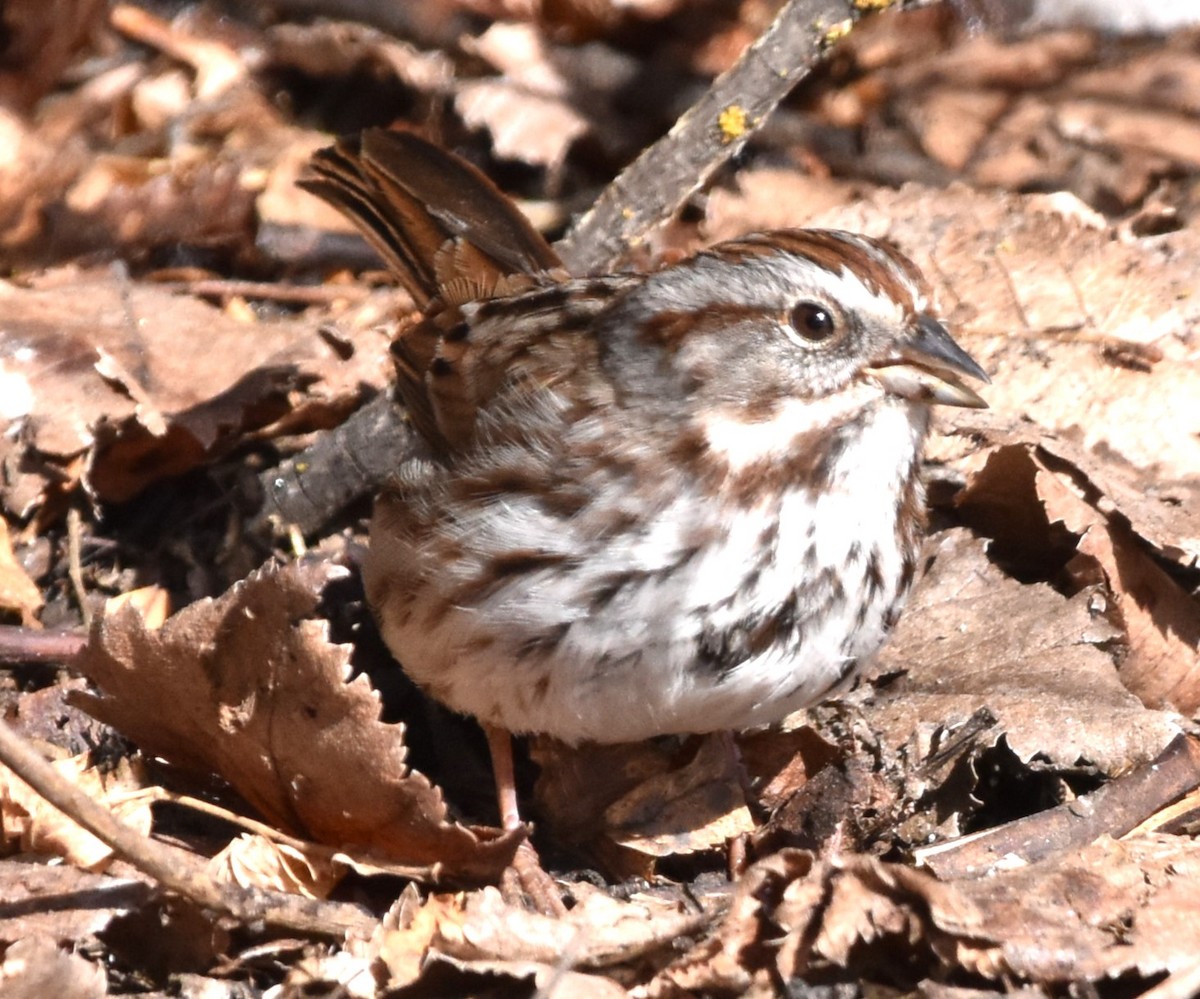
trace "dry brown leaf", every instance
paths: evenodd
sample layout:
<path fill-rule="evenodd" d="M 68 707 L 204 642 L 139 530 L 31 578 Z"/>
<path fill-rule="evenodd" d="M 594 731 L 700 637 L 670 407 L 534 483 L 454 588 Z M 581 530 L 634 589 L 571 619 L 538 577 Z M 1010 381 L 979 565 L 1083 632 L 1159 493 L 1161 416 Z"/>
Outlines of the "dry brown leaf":
<path fill-rule="evenodd" d="M 466 961 L 511 960 L 575 968 L 604 968 L 668 947 L 675 938 L 708 922 L 708 916 L 680 913 L 673 905 L 656 903 L 651 900 L 622 901 L 580 885 L 578 903 L 562 918 L 545 916 L 505 902 L 497 888 L 488 887 L 467 896 L 461 909 L 442 909 L 430 945 L 435 951 Z"/>
<path fill-rule="evenodd" d="M 82 870 L 103 872 L 113 860 L 113 850 L 57 809 L 5 767 L 0 764 L 0 816 L 5 842 L 19 845 L 21 850 L 60 857 Z M 140 768 L 125 760 L 103 771 L 92 762 L 90 753 L 53 761 L 53 767 L 126 825 L 147 836 L 153 823 L 151 808 L 154 790 L 144 788 Z"/>
<path fill-rule="evenodd" d="M 76 456 L 89 453 L 87 484 L 98 498 L 124 500 L 158 478 L 184 472 L 235 444 L 246 431 L 262 428 L 297 406 L 293 391 L 311 385 L 310 396 L 344 407 L 356 398 L 363 384 L 380 379 L 382 340 L 377 334 L 362 334 L 362 350 L 334 351 L 317 335 L 311 323 L 298 319 L 248 324 L 233 320 L 205 303 L 120 278 L 115 272 L 56 272 L 39 277 L 29 288 L 0 283 L 0 297 L 5 313 L 5 355 L 0 373 L 5 388 L 28 403 L 0 422 L 0 430 L 18 441 L 8 462 L 15 473 L 29 451 L 65 466 Z M 22 514 L 41 494 L 25 488 L 15 508 Z"/>
<path fill-rule="evenodd" d="M 125 875 L 120 877 L 87 872 L 70 865 L 56 865 L 8 860 L 0 865 L 0 895 L 5 901 L 4 913 L 0 918 L 0 941 L 7 945 L 34 936 L 45 936 L 63 942 L 81 942 L 104 931 L 115 918 L 148 905 L 156 890 L 151 884 Z"/>
<path fill-rule="evenodd" d="M 754 864 L 740 878 L 728 912 L 716 933 L 701 942 L 689 952 L 663 969 L 646 987 L 645 994 L 652 999 L 673 999 L 681 993 L 685 995 L 725 994 L 744 995 L 771 995 L 769 989 L 776 979 L 765 965 L 765 957 L 776 950 L 779 932 L 774 910 L 782 894 L 790 885 L 800 883 L 814 870 L 815 860 L 810 852 L 786 848 Z M 770 940 L 770 951 L 763 945 Z"/>
<path fill-rule="evenodd" d="M 869 202 L 824 213 L 808 221 L 891 239 L 912 256 L 934 283 L 942 309 L 960 337 L 993 377 L 984 393 L 994 413 L 1016 424 L 1029 420 L 1051 431 L 1078 428 L 1084 448 L 1107 446 L 1136 466 L 1159 469 L 1159 478 L 1171 481 L 1200 477 L 1200 372 L 1188 336 L 1200 319 L 1200 295 L 1195 294 L 1195 272 L 1200 263 L 1200 228 L 1132 241 L 1087 223 L 1062 200 L 977 193 L 959 187 L 937 192 L 910 187 L 897 192 L 877 192 Z M 1152 349 L 1161 359 L 1131 367 L 1105 359 L 1103 346 L 1125 344 Z M 971 414 L 954 414 L 954 419 L 969 423 Z"/>
<path fill-rule="evenodd" d="M 957 500 L 958 508 L 973 526 L 999 540 L 1007 552 L 1019 551 L 1019 547 L 1051 549 L 1054 532 L 1064 526 L 1077 539 L 1073 546 L 1078 553 L 1066 569 L 1083 580 L 1102 579 L 1113 602 L 1101 612 L 1120 629 L 1127 652 L 1120 659 L 1121 677 L 1127 687 L 1151 707 L 1169 706 L 1190 714 L 1200 703 L 1200 604 L 1153 559 L 1149 545 L 1139 539 L 1129 525 L 1154 502 L 1151 496 L 1106 495 L 1088 473 L 1062 454 L 1071 450 L 1060 445 L 1057 455 L 1047 450 L 1055 442 L 1006 444 L 990 451 Z M 1190 538 L 1179 538 L 1187 546 L 1194 544 Z M 1122 502 L 1133 508 L 1127 513 Z"/>
<path fill-rule="evenodd" d="M 1080 851 L 976 880 L 939 881 L 927 873 L 867 856 L 851 855 L 818 862 L 801 851 L 784 851 L 754 865 L 739 884 L 732 907 L 716 937 L 666 969 L 647 990 L 648 995 L 674 995 L 669 985 L 698 992 L 732 989 L 742 992 L 768 967 L 785 981 L 842 972 L 904 986 L 910 975 L 940 977 L 960 969 L 1008 987 L 1025 983 L 1046 986 L 1085 982 L 1100 983 L 1132 972 L 1149 976 L 1189 966 L 1200 943 L 1200 846 L 1186 837 L 1146 836 L 1119 843 L 1106 837 Z"/>
<path fill-rule="evenodd" d="M 694 758 L 684 767 L 650 777 L 607 807 L 604 816 L 605 834 L 622 847 L 653 857 L 663 857 L 722 847 L 737 836 L 753 831 L 754 823 L 738 783 L 737 766 L 730 745 L 719 736 L 703 739 Z"/>
<path fill-rule="evenodd" d="M 107 977 L 103 966 L 59 947 L 53 939 L 39 935 L 18 941 L 6 949 L 0 971 L 0 992 L 8 999 L 44 999 L 49 996 L 69 997 L 73 999 L 98 999 L 108 994 Z"/>
<path fill-rule="evenodd" d="M 450 823 L 440 792 L 405 764 L 404 727 L 379 722 L 379 699 L 364 676 L 349 680 L 349 646 L 330 644 L 327 625 L 315 612 L 328 587 L 346 577 L 346 570 L 326 562 L 310 560 L 261 569 L 217 600 L 201 600 L 173 616 L 159 631 L 150 631 L 130 608 L 96 621 L 78 667 L 102 693 L 78 696 L 82 706 L 138 743 L 143 750 L 201 773 L 218 773 L 264 815 L 289 832 L 327 844 L 357 846 L 407 864 L 435 866 L 451 875 L 494 878 L 511 858 L 518 838 Z"/>
<path fill-rule="evenodd" d="M 470 43 L 472 50 L 498 68 L 503 77 L 459 83 L 454 104 L 468 126 L 488 129 L 498 156 L 545 167 L 553 171 L 561 167 L 572 144 L 588 131 L 589 125 L 570 99 L 570 86 L 548 56 L 546 39 L 531 24 L 497 23 Z"/>
<path fill-rule="evenodd" d="M 273 842 L 262 836 L 244 833 L 229 843 L 209 861 L 208 870 L 215 878 L 246 887 L 276 891 L 320 899 L 327 898 L 345 874 L 345 866 L 331 860 L 327 851 L 305 851 L 295 845 Z"/>
<path fill-rule="evenodd" d="M 579 973 L 579 969 L 601 969 L 668 952 L 679 935 L 690 933 L 709 922 L 709 916 L 681 914 L 674 906 L 649 900 L 633 902 L 613 900 L 605 892 L 577 886 L 577 905 L 561 920 L 545 916 L 506 903 L 496 889 L 488 888 L 470 895 L 432 895 L 423 900 L 414 892 L 405 890 L 367 942 L 351 942 L 356 955 L 378 961 L 386 970 L 386 987 L 397 990 L 412 988 L 431 994 L 457 994 L 469 990 L 449 982 L 499 979 L 535 983 L 536 987 L 556 996 L 624 996 L 626 992 L 608 979 Z"/>
<path fill-rule="evenodd" d="M 657 743 L 603 745 L 574 747 L 543 736 L 530 739 L 530 755 L 539 768 L 535 797 L 538 812 L 554 837 L 561 842 L 582 846 L 599 853 L 613 871 L 634 872 L 647 876 L 652 873 L 645 855 L 631 857 L 614 847 L 604 834 L 606 809 L 616 800 L 648 781 L 667 773 L 677 765 L 676 753 Z"/>
<path fill-rule="evenodd" d="M 43 604 L 41 592 L 17 560 L 12 549 L 7 521 L 0 515 L 0 611 L 14 611 L 19 614 L 22 626 L 39 627 L 35 616 Z"/>
<path fill-rule="evenodd" d="M 410 43 L 362 23 L 323 20 L 312 24 L 278 23 L 267 28 L 263 36 L 274 64 L 303 72 L 316 77 L 330 77 L 361 72 L 381 74 L 388 73 L 412 88 L 423 93 L 445 94 L 452 85 L 455 73 L 454 62 L 445 51 L 437 49 L 422 50 Z"/>
<path fill-rule="evenodd" d="M 879 656 L 878 670 L 904 674 L 870 697 L 863 709 L 887 746 L 901 747 L 918 731 L 960 723 L 985 706 L 999 719 L 991 734 L 1003 738 L 1021 761 L 1039 758 L 1070 769 L 1084 760 L 1110 775 L 1156 756 L 1180 730 L 1177 715 L 1147 709 L 1122 685 L 1109 649 L 1119 633 L 1094 606 L 1094 593 L 1082 592 L 1069 600 L 1044 584 L 1022 584 L 1004 575 L 985 555 L 986 543 L 959 529 L 934 537 L 928 550 L 933 563 L 891 640 Z"/>
<path fill-rule="evenodd" d="M 708 737 L 676 747 L 663 742 L 572 747 L 544 737 L 531 742 L 531 755 L 540 768 L 536 791 L 537 811 L 556 839 L 588 850 L 610 873 L 651 878 L 658 858 L 723 848 L 726 843 L 754 827 L 740 787 L 736 761 L 720 737 Z M 787 762 L 761 752 L 756 758 L 763 765 L 755 774 L 775 775 Z"/>
<path fill-rule="evenodd" d="M 979 881 L 958 883 L 958 891 L 982 916 L 989 930 L 984 940 L 976 933 L 965 933 L 958 920 L 934 902 L 931 916 L 942 932 L 959 939 L 956 956 L 966 968 L 994 978 L 1010 975 L 1046 983 L 1086 980 L 1098 982 L 1135 971 L 1146 977 L 1187 965 L 1200 949 L 1200 845 L 1186 837 L 1151 835 L 1118 842 L 1105 838 L 1081 851 Z"/>

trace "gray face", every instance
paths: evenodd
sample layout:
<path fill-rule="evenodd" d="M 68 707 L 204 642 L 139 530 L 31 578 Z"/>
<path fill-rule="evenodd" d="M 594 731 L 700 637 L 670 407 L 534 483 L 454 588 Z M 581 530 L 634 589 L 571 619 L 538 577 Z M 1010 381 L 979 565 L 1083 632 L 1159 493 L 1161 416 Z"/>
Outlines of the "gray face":
<path fill-rule="evenodd" d="M 732 405 L 754 406 L 776 398 L 821 398 L 841 391 L 881 366 L 912 362 L 932 344 L 940 378 L 954 371 L 978 377 L 983 373 L 942 333 L 947 349 L 924 334 L 933 323 L 925 314 L 926 290 L 914 264 L 884 244 L 848 233 L 798 230 L 760 235 L 724 243 L 703 254 L 652 275 L 606 315 L 601 334 L 605 349 L 605 369 L 628 399 L 653 408 L 667 405 L 659 400 L 683 397 L 693 406 Z M 953 401 L 927 391 L 926 399 L 905 389 L 896 393 L 920 401 Z M 619 353 L 621 364 L 610 362 Z"/>

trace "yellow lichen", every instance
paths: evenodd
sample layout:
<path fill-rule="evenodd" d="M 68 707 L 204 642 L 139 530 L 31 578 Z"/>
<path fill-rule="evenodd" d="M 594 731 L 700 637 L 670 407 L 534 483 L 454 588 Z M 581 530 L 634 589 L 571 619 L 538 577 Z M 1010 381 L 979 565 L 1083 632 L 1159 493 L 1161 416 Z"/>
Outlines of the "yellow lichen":
<path fill-rule="evenodd" d="M 732 142 L 741 138 L 745 135 L 749 124 L 749 115 L 741 105 L 731 104 L 721 111 L 718 117 L 718 124 L 724 143 Z"/>

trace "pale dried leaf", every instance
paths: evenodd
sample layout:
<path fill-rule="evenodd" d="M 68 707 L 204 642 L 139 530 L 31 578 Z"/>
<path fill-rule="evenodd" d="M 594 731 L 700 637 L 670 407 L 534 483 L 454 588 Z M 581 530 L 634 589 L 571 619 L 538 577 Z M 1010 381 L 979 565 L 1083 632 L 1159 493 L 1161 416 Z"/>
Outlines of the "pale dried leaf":
<path fill-rule="evenodd" d="M 112 849 L 74 822 L 16 776 L 6 767 L 0 764 L 0 817 L 6 842 L 19 843 L 21 850 L 61 857 L 80 869 L 98 872 L 105 870 L 114 858 Z M 117 766 L 102 770 L 91 761 L 91 754 L 84 754 L 52 761 L 54 769 L 130 828 L 148 836 L 153 822 L 151 807 L 154 797 L 153 791 L 142 787 L 143 777 L 138 766 L 122 760 Z"/>
<path fill-rule="evenodd" d="M 36 615 L 43 605 L 42 593 L 17 560 L 12 549 L 7 521 L 0 515 L 0 611 L 12 611 L 19 614 L 22 624 L 28 627 L 37 627 Z"/>
<path fill-rule="evenodd" d="M 606 834 L 622 847 L 656 857 L 691 853 L 723 846 L 738 836 L 752 831 L 754 823 L 738 783 L 737 765 L 729 744 L 719 737 L 704 739 L 695 756 L 686 766 L 651 777 L 608 806 L 604 815 Z"/>
<path fill-rule="evenodd" d="M 329 858 L 328 851 L 304 850 L 295 845 L 274 842 L 262 836 L 245 833 L 230 842 L 208 862 L 208 870 L 215 878 L 245 887 L 276 891 L 320 899 L 327 898 L 345 874 L 345 868 Z"/>
<path fill-rule="evenodd" d="M 500 78 L 462 82 L 457 87 L 454 104 L 468 126 L 489 130 L 497 154 L 502 157 L 554 169 L 561 167 L 573 142 L 588 131 L 588 122 L 572 103 L 568 81 L 550 59 L 545 37 L 531 24 L 497 23 L 469 43 L 472 50 L 493 64 L 503 74 Z"/>
<path fill-rule="evenodd" d="M 455 108 L 468 125 L 475 128 L 486 128 L 492 136 L 496 154 L 501 157 L 553 169 L 561 166 L 573 142 L 588 131 L 588 122 L 560 98 L 529 91 L 518 84 L 501 79 L 472 82 L 460 84 L 455 99 Z"/>

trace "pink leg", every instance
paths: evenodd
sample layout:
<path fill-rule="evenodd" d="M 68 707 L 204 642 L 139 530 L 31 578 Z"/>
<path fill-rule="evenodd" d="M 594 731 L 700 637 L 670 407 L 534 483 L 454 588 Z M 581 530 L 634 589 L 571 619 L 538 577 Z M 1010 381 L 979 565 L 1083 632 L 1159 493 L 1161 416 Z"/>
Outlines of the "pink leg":
<path fill-rule="evenodd" d="M 506 830 L 518 829 L 522 824 L 519 813 L 514 775 L 511 734 L 505 730 L 484 723 L 483 728 L 487 738 L 493 769 L 502 826 Z"/>
<path fill-rule="evenodd" d="M 520 844 L 502 883 L 506 895 L 515 894 L 512 889 L 522 892 L 531 899 L 538 911 L 548 915 L 561 916 L 567 912 L 555 882 L 543 868 L 532 844 L 527 840 Z M 492 761 L 501 821 L 505 831 L 523 828 L 518 806 L 514 776 L 511 735 L 505 730 L 484 723 L 483 728 L 487 738 Z"/>

